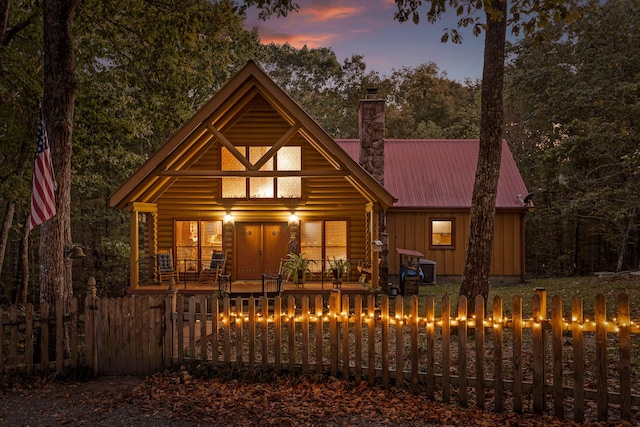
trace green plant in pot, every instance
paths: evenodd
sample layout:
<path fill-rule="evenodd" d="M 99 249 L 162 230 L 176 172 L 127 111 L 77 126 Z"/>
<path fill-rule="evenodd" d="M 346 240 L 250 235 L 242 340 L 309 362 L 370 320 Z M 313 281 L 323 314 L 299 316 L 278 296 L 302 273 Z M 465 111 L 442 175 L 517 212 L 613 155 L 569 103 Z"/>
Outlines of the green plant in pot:
<path fill-rule="evenodd" d="M 311 264 L 316 264 L 316 261 L 305 258 L 304 254 L 289 253 L 287 260 L 283 264 L 283 273 L 286 279 L 293 282 L 295 284 L 303 283 L 305 274 L 311 273 L 309 266 Z"/>
<path fill-rule="evenodd" d="M 351 264 L 348 260 L 340 258 L 339 260 L 334 257 L 329 262 L 329 269 L 327 273 L 331 274 L 333 277 L 333 283 L 338 284 L 342 284 L 342 277 L 350 274 L 351 270 Z"/>

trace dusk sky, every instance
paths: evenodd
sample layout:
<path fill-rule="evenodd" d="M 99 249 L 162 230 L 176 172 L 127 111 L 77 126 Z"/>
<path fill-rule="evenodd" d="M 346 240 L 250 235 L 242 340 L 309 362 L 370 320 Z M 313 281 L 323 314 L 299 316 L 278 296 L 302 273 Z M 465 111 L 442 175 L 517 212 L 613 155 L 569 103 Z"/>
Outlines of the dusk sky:
<path fill-rule="evenodd" d="M 434 24 L 427 22 L 424 10 L 418 26 L 412 22 L 400 23 L 392 18 L 396 9 L 394 0 L 296 0 L 301 10 L 284 18 L 273 17 L 265 22 L 259 20 L 255 9 L 247 12 L 246 28 L 258 27 L 259 36 L 262 43 L 274 42 L 280 44 L 288 43 L 297 48 L 329 47 L 335 52 L 340 63 L 353 54 L 363 55 L 368 71 L 376 70 L 383 75 L 389 75 L 393 69 L 398 70 L 405 66 L 414 67 L 426 62 L 434 62 L 441 72 L 446 72 L 448 78 L 463 83 L 466 78 L 480 79 L 482 72 L 484 33 L 479 38 L 472 35 L 470 29 L 460 29 L 464 39 L 463 44 L 441 43 L 440 38 L 445 28 L 455 28 L 458 18 L 453 11 Z"/>

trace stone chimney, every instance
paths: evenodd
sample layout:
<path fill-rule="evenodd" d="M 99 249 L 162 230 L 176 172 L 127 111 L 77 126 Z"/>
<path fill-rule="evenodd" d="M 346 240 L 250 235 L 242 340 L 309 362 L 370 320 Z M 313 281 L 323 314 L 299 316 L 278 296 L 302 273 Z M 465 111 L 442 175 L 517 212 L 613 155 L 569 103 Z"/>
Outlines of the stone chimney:
<path fill-rule="evenodd" d="M 359 108 L 359 131 L 361 148 L 360 153 L 359 164 L 377 180 L 380 184 L 384 186 L 384 154 L 385 120 L 384 112 L 385 100 L 378 97 L 376 88 L 368 88 L 366 98 L 360 101 Z"/>

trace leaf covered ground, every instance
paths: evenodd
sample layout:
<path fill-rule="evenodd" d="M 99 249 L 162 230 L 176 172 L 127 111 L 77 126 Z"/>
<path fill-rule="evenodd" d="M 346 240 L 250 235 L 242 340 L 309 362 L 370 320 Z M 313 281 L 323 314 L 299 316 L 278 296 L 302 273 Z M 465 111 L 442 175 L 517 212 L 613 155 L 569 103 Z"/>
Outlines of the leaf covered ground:
<path fill-rule="evenodd" d="M 103 377 L 83 382 L 67 382 L 26 380 L 18 381 L 5 379 L 0 390 L 0 425 L 23 426 L 72 426 L 79 425 L 104 426 L 375 426 L 565 426 L 578 424 L 548 416 L 501 414 L 433 402 L 421 395 L 394 388 L 386 389 L 329 378 L 319 380 L 312 378 L 281 378 L 266 382 L 247 382 L 235 380 L 193 378 L 187 371 L 157 374 L 147 378 L 121 377 Z M 629 426 L 633 424 L 614 422 L 582 424 L 588 426 Z"/>

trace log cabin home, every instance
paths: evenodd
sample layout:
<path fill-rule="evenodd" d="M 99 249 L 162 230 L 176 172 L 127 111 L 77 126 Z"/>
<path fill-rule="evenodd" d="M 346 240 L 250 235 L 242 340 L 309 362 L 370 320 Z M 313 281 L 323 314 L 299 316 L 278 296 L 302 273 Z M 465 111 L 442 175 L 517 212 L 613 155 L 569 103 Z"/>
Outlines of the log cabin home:
<path fill-rule="evenodd" d="M 372 92 L 360 103 L 359 140 L 334 140 L 254 62 L 250 62 L 148 159 L 143 165 L 110 196 L 110 206 L 130 211 L 130 293 L 160 282 L 157 253 L 169 252 L 179 280 L 200 282 L 215 254 L 224 254 L 226 274 L 234 281 L 257 281 L 265 274 L 276 274 L 288 252 L 297 252 L 317 261 L 311 280 L 318 279 L 331 259 L 349 259 L 354 266 L 350 279 L 357 282 L 356 264 L 378 264 L 381 268 L 371 268 L 370 283 L 383 283 L 399 271 L 398 247 L 414 249 L 436 264 L 439 279 L 458 279 L 462 272 L 478 146 L 478 140 L 384 140 L 384 102 Z M 530 206 L 520 200 L 527 190 L 505 142 L 497 203 L 495 247 L 491 274 L 499 280 L 522 280 L 524 276 L 524 217 Z"/>

